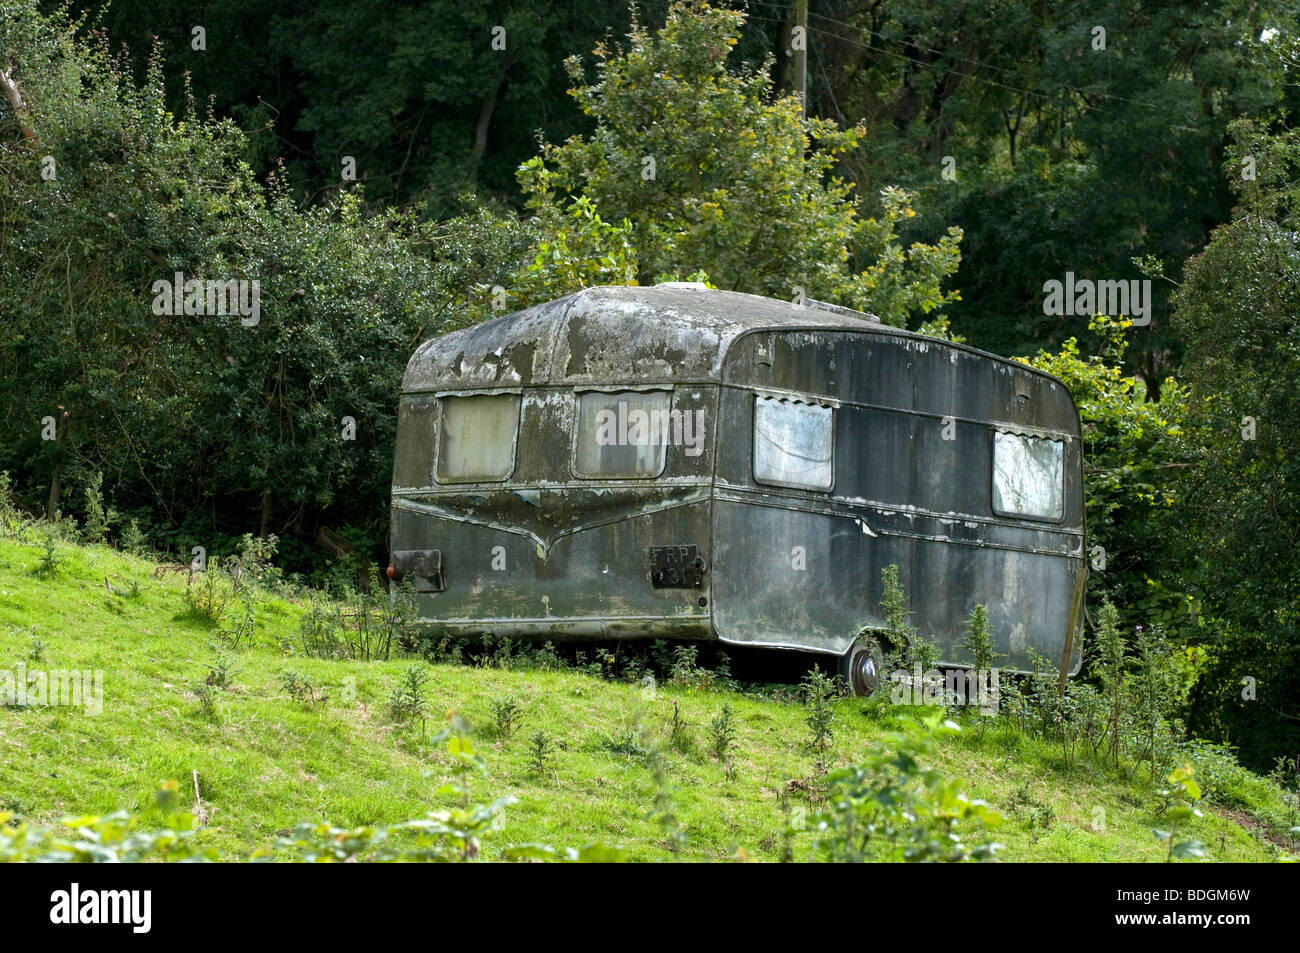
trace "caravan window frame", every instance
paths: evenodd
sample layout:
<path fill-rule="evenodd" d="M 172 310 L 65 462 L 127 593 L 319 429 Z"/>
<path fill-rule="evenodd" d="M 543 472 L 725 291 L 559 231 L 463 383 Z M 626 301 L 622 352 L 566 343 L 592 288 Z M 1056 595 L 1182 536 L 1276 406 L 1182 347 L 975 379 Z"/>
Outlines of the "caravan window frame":
<path fill-rule="evenodd" d="M 619 474 L 584 471 L 580 469 L 580 449 L 584 427 L 582 411 L 583 398 L 601 395 L 616 399 L 621 395 L 634 395 L 657 394 L 666 397 L 665 411 L 670 414 L 675 403 L 675 389 L 670 386 L 623 386 L 575 388 L 572 394 L 572 415 L 573 428 L 570 452 L 570 473 L 577 479 L 587 481 L 610 481 L 655 480 L 663 476 L 667 468 L 667 439 L 661 442 L 657 468 L 653 472 L 629 474 L 625 473 Z"/>
<path fill-rule="evenodd" d="M 1069 442 L 1065 436 L 1017 429 L 996 428 L 991 431 L 990 442 L 990 479 L 989 488 L 991 509 L 994 514 L 1002 518 L 1030 520 L 1043 523 L 1063 524 L 1066 516 L 1066 449 Z M 1057 445 L 1056 463 L 1057 467 L 1055 494 L 1058 509 L 1054 516 L 1003 509 L 998 507 L 999 489 L 997 462 L 1000 437 L 1011 438 L 1022 441 L 1036 440 Z"/>
<path fill-rule="evenodd" d="M 838 417 L 836 404 L 809 396 L 757 392 L 753 394 L 751 405 L 751 439 L 750 472 L 755 484 L 818 493 L 833 493 L 836 479 L 836 428 Z M 788 404 L 795 406 L 804 406 L 826 411 L 826 435 L 828 480 L 825 484 L 782 480 L 773 477 L 759 475 L 759 406 L 764 401 L 773 402 L 765 406 Z"/>
<path fill-rule="evenodd" d="M 504 483 L 511 479 L 517 466 L 519 437 L 522 417 L 523 399 L 521 390 L 493 390 L 491 391 L 438 393 L 437 398 L 436 442 L 432 478 L 439 485 L 450 485 L 484 483 Z M 502 475 L 480 476 L 445 476 L 442 472 L 447 401 L 491 399 L 495 397 L 513 398 L 515 406 L 514 426 L 510 438 L 509 465 Z"/>

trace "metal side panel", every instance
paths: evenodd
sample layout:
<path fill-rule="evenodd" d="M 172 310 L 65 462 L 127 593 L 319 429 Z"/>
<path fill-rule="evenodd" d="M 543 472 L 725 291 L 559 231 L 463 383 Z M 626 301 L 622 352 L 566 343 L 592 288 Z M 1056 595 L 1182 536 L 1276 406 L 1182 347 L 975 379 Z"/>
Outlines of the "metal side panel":
<path fill-rule="evenodd" d="M 912 612 L 910 623 L 939 648 L 941 664 L 962 665 L 969 661 L 962 645 L 971 608 L 979 602 L 987 607 L 1001 667 L 1019 671 L 1033 669 L 1031 646 L 1054 667 L 1059 663 L 1071 625 L 1077 625 L 1075 595 L 1084 570 L 1082 558 L 1050 552 L 1024 552 L 1007 546 L 983 544 L 974 532 L 959 541 L 915 536 L 864 509 L 859 517 L 797 509 L 784 505 L 719 499 L 714 503 L 715 535 L 712 579 L 715 632 L 726 642 L 843 654 L 861 628 L 879 628 L 884 622 L 880 609 L 881 570 L 896 563 Z M 1072 647 L 1070 670 L 1078 670 L 1080 655 L 1077 637 Z"/>

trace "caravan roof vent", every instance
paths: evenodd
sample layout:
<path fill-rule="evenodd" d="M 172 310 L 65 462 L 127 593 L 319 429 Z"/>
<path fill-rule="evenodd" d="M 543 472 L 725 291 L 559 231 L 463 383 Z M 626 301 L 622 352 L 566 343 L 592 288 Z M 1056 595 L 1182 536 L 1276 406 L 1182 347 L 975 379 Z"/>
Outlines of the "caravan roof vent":
<path fill-rule="evenodd" d="M 803 302 L 806 306 L 874 323 L 880 323 L 880 319 L 874 315 L 838 305 L 809 298 L 804 298 Z"/>

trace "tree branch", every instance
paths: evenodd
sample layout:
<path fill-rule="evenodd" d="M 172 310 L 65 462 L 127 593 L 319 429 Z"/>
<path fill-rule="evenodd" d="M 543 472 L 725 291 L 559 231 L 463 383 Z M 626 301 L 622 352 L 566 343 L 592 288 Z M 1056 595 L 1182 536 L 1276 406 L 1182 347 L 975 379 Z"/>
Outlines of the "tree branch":
<path fill-rule="evenodd" d="M 36 133 L 25 121 L 27 109 L 18 88 L 2 68 L 0 71 L 0 86 L 3 90 L 13 109 L 21 131 L 29 142 L 35 142 L 37 138 Z"/>

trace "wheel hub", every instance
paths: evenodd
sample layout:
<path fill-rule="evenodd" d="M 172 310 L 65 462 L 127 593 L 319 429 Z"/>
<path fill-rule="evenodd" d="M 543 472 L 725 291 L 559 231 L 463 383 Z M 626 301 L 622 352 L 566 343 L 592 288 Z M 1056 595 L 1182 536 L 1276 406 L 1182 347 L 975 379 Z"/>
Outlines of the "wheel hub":
<path fill-rule="evenodd" d="M 850 672 L 853 690 L 856 694 L 864 696 L 872 694 L 878 687 L 880 683 L 880 673 L 878 661 L 875 654 L 870 647 L 865 646 L 856 651 L 851 661 Z"/>

